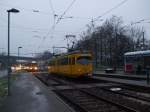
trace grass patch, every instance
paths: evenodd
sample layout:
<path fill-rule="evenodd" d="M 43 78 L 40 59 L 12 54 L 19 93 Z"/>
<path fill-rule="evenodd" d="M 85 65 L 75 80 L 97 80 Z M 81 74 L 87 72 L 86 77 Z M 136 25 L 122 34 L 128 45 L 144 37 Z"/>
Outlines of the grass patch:
<path fill-rule="evenodd" d="M 4 77 L 0 78 L 0 97 L 3 97 L 7 95 L 8 89 L 8 78 L 7 77 Z M 11 79 L 10 80 L 12 81 L 17 79 L 17 75 L 19 74 L 11 74 Z"/>
<path fill-rule="evenodd" d="M 15 74 L 11 74 L 11 79 L 12 81 L 17 79 L 17 75 L 19 75 L 19 73 L 13 73 Z"/>
<path fill-rule="evenodd" d="M 4 78 L 0 78 L 0 97 L 3 97 L 7 95 L 7 78 L 6 77 Z"/>

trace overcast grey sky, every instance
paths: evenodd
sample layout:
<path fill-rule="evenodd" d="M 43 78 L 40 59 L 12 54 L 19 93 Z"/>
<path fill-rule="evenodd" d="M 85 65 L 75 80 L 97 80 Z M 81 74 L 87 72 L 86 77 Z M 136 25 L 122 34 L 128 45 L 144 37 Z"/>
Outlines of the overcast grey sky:
<path fill-rule="evenodd" d="M 5 51 L 7 52 L 7 14 L 6 10 L 12 8 L 16 8 L 20 10 L 20 13 L 16 14 L 11 14 L 11 31 L 10 35 L 11 41 L 11 53 L 17 53 L 17 47 L 22 45 L 21 55 L 26 56 L 31 56 L 30 52 L 31 53 L 36 53 L 41 52 L 45 50 L 52 50 L 52 46 L 66 46 L 66 40 L 64 40 L 66 34 L 74 34 L 78 37 L 78 35 L 86 29 L 85 25 L 90 23 L 91 19 L 99 16 L 110 9 L 118 4 L 124 0 L 76 0 L 71 8 L 66 12 L 65 17 L 72 16 L 75 18 L 69 19 L 62 19 L 56 26 L 55 31 L 51 30 L 54 22 L 53 12 L 58 15 L 61 15 L 66 9 L 73 0 L 0 0 L 0 52 Z M 144 19 L 148 20 L 138 25 L 144 26 L 147 32 L 146 37 L 150 38 L 150 22 L 150 16 L 149 10 L 150 0 L 129 0 L 119 7 L 101 18 L 101 19 L 105 20 L 113 15 L 122 16 L 125 24 L 130 24 L 131 22 L 135 22 Z M 99 21 L 95 24 L 99 25 L 103 22 Z M 52 10 L 51 6 L 50 1 L 52 2 L 53 10 Z M 45 40 L 43 39 L 45 36 Z"/>

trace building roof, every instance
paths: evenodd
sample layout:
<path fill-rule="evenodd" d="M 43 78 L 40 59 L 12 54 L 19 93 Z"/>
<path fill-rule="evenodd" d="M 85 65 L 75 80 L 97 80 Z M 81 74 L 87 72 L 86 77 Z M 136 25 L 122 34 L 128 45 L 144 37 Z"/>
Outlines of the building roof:
<path fill-rule="evenodd" d="M 150 55 L 150 50 L 146 50 L 144 51 L 138 51 L 132 52 L 128 52 L 123 55 L 128 56 L 141 55 L 147 55 L 145 56 Z"/>

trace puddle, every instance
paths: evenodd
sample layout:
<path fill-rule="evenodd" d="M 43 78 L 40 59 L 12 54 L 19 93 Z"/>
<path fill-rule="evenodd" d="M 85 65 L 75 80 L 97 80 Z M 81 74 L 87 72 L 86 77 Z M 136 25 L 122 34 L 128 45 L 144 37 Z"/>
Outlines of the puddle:
<path fill-rule="evenodd" d="M 114 88 L 110 88 L 111 91 L 121 91 L 123 89 L 121 88 L 116 87 Z"/>

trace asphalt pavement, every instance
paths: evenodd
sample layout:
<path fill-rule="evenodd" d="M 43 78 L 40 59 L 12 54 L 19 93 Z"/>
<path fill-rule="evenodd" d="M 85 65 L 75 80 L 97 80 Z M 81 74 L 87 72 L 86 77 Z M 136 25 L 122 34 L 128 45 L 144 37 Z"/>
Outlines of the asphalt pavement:
<path fill-rule="evenodd" d="M 11 96 L 8 96 L 8 97 L 4 103 L 0 112 L 73 112 L 75 111 L 71 108 L 60 99 L 54 92 L 47 88 L 46 88 L 44 84 L 42 83 L 36 78 L 32 75 L 28 73 L 23 73 L 18 75 L 16 80 L 11 83 Z"/>

